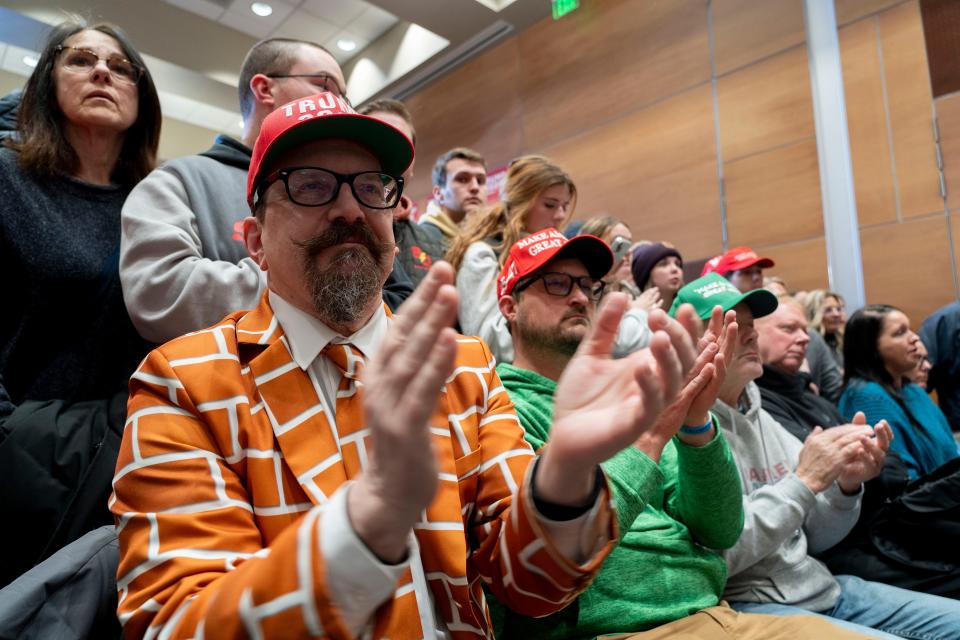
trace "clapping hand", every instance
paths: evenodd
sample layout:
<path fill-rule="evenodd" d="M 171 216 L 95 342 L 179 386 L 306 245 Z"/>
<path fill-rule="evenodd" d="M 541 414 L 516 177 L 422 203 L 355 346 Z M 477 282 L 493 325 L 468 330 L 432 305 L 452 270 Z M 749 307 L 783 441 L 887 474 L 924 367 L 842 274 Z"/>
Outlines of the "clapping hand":
<path fill-rule="evenodd" d="M 366 468 L 348 494 L 348 514 L 357 534 L 378 557 L 387 562 L 398 562 L 406 552 L 407 534 L 437 492 L 438 466 L 433 451 L 429 420 L 436 408 L 443 385 L 453 370 L 457 347 L 455 333 L 451 326 L 457 315 L 457 295 L 453 285 L 453 271 L 449 264 L 439 261 L 431 270 L 395 317 L 376 355 L 368 361 L 363 373 L 364 387 L 363 403 L 372 451 Z"/>
<path fill-rule="evenodd" d="M 839 486 L 847 493 L 857 492 L 861 484 L 879 475 L 884 464 L 886 454 L 893 438 L 893 431 L 885 420 L 881 420 L 873 429 L 873 437 L 866 431 L 870 429 L 866 422 L 866 418 L 862 412 L 858 412 L 852 422 L 853 426 L 864 427 L 866 437 L 860 440 L 862 447 L 858 456 L 852 460 L 846 463 L 838 478 Z"/>
<path fill-rule="evenodd" d="M 696 357 L 692 340 L 686 331 L 654 331 L 649 347 L 621 359 L 613 359 L 611 352 L 621 317 L 628 307 L 628 298 L 616 292 L 606 297 L 597 313 L 594 324 L 561 376 L 555 392 L 554 419 L 550 438 L 538 470 L 536 490 L 540 498 L 561 505 L 580 506 L 589 498 L 593 486 L 595 467 L 632 443 L 654 425 L 660 413 L 678 394 L 683 382 L 685 368 L 691 366 Z"/>
<path fill-rule="evenodd" d="M 815 493 L 821 493 L 837 480 L 844 492 L 853 493 L 858 490 L 860 483 L 877 475 L 882 467 L 886 451 L 892 438 L 892 432 L 885 421 L 880 421 L 875 430 L 866 424 L 865 416 L 858 412 L 852 423 L 834 427 L 825 430 L 818 426 L 808 436 L 800 452 L 796 475 Z"/>

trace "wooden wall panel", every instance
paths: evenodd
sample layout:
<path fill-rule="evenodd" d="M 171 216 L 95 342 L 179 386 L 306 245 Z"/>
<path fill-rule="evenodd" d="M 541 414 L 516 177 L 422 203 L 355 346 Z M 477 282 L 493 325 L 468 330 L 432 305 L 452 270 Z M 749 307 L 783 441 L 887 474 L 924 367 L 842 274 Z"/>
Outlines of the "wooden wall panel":
<path fill-rule="evenodd" d="M 412 115 L 417 133 L 417 161 L 415 175 L 407 192 L 415 201 L 428 196 L 431 190 L 431 168 L 438 156 L 455 146 L 471 147 L 484 154 L 490 168 L 502 165 L 521 153 L 520 103 L 518 86 L 519 64 L 517 38 L 510 38 L 450 73 L 409 98 L 406 103 Z"/>
<path fill-rule="evenodd" d="M 724 162 L 814 136 L 814 129 L 807 58 L 805 46 L 800 46 L 718 79 L 719 129 Z"/>
<path fill-rule="evenodd" d="M 774 260 L 775 266 L 767 271 L 768 275 L 776 275 L 782 277 L 790 290 L 808 290 L 828 287 L 828 281 L 825 242 L 823 236 L 806 240 L 773 246 L 754 246 L 754 250 L 760 255 L 768 257 Z"/>
<path fill-rule="evenodd" d="M 702 0 L 672 0 L 668 2 L 641 0 L 585 0 L 581 8 L 560 21 L 544 20 L 519 35 L 519 53 L 522 63 L 521 90 L 524 143 L 525 149 L 536 150 L 710 79 L 706 3 Z M 483 95 L 471 90 L 470 95 Z"/>
<path fill-rule="evenodd" d="M 915 325 L 932 312 L 955 298 L 952 277 L 947 221 L 944 215 L 861 229 L 861 243 L 867 301 L 871 303 L 885 303 L 901 307 Z"/>
<path fill-rule="evenodd" d="M 879 50 L 878 27 L 876 17 L 856 22 L 839 30 L 841 55 L 858 217 L 860 224 L 875 224 L 894 221 L 897 216 L 897 204 L 892 165 Z"/>
<path fill-rule="evenodd" d="M 805 42 L 803 0 L 765 0 L 761 2 L 754 0 L 713 0 L 712 3 L 716 73 L 722 75 L 745 65 Z"/>
<path fill-rule="evenodd" d="M 624 219 L 631 228 L 635 239 L 668 240 L 676 244 L 684 255 L 693 258 L 715 255 L 722 250 L 719 208 L 719 195 L 710 88 L 706 85 L 691 90 L 591 131 L 584 135 L 542 150 L 573 175 L 579 194 L 576 216 L 582 220 L 604 212 Z"/>
<path fill-rule="evenodd" d="M 822 207 L 816 141 L 812 138 L 802 142 L 753 155 L 743 159 L 725 164 L 724 170 L 727 204 L 728 239 L 730 245 L 766 245 L 777 244 L 823 235 Z"/>
<path fill-rule="evenodd" d="M 894 7 L 878 15 L 897 178 L 901 217 L 905 218 L 923 215 L 943 210 L 932 128 L 932 99 L 919 6 L 915 1 Z"/>
<path fill-rule="evenodd" d="M 944 171 L 947 191 L 947 204 L 952 209 L 960 209 L 960 93 L 940 98 L 935 101 L 935 106 L 939 128 Z"/>
<path fill-rule="evenodd" d="M 906 0 L 835 0 L 835 6 L 837 21 L 838 25 L 843 25 L 868 15 L 876 13 L 895 5 L 903 3 Z"/>

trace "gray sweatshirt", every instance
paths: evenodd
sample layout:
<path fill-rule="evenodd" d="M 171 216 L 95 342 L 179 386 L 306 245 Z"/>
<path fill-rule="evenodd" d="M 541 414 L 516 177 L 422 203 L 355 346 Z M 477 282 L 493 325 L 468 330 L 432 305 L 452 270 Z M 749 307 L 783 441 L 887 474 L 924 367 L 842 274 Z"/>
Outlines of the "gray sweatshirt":
<path fill-rule="evenodd" d="M 815 611 L 823 611 L 835 605 L 840 593 L 840 587 L 826 566 L 810 555 L 828 549 L 842 540 L 855 524 L 859 515 L 861 492 L 854 496 L 845 496 L 836 483 L 820 494 L 814 494 L 794 473 L 803 444 L 761 408 L 759 389 L 751 381 L 743 394 L 744 413 L 718 400 L 712 409 L 732 450 L 741 474 L 744 496 L 745 524 L 739 541 L 723 554 L 730 570 L 724 598 L 730 601 L 774 603 L 796 606 Z"/>
<path fill-rule="evenodd" d="M 164 342 L 179 335 L 209 326 L 231 311 L 255 306 L 266 285 L 265 275 L 248 255 L 239 223 L 250 214 L 245 198 L 250 151 L 237 141 L 222 136 L 210 152 L 219 151 L 219 156 L 195 155 L 174 159 L 152 172 L 134 188 L 124 204 L 121 216 L 120 274 L 125 302 L 132 321 L 142 336 L 154 342 Z"/>

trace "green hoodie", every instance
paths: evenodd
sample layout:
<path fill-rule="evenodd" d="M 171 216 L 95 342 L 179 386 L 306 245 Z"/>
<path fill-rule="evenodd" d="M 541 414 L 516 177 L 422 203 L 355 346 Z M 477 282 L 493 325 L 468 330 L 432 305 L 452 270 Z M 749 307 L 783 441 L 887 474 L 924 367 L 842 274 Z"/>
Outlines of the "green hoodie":
<path fill-rule="evenodd" d="M 641 632 L 718 604 L 727 578 L 725 560 L 711 549 L 726 549 L 736 542 L 743 526 L 742 491 L 738 470 L 724 437 L 720 433 L 705 447 L 689 447 L 674 439 L 664 448 L 659 465 L 632 446 L 602 465 L 613 489 L 620 526 L 621 541 L 590 588 L 565 610 L 543 619 L 526 618 L 492 604 L 499 638 L 587 638 L 600 634 Z M 496 369 L 515 406 L 528 442 L 537 450 L 547 441 L 552 418 L 555 382 L 536 373 L 501 363 Z"/>

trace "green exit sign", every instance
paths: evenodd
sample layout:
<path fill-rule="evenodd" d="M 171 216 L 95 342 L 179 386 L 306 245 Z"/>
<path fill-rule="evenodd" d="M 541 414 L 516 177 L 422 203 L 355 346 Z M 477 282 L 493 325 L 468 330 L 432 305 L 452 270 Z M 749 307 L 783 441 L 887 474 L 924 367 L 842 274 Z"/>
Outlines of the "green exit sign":
<path fill-rule="evenodd" d="M 557 20 L 573 11 L 579 7 L 579 0 L 552 0 L 552 15 L 554 20 Z"/>

